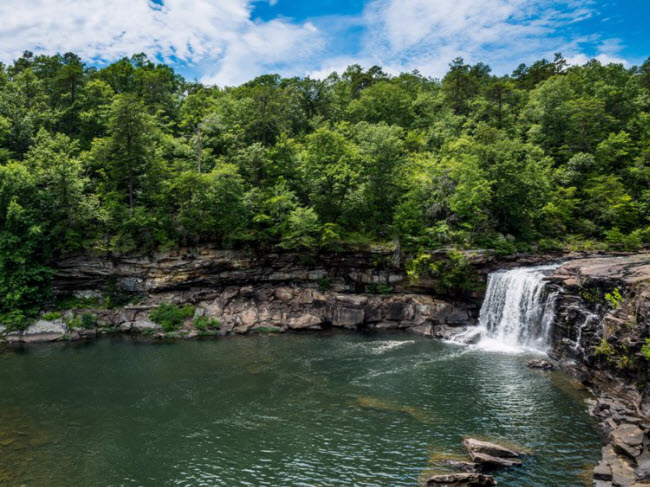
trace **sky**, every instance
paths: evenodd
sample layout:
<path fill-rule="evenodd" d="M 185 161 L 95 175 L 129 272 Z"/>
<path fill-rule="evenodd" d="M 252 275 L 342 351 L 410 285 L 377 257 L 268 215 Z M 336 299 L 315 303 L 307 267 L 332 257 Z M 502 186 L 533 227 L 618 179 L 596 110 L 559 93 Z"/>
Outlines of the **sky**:
<path fill-rule="evenodd" d="M 188 79 L 221 86 L 240 84 L 261 74 L 278 73 L 284 76 L 308 76 L 322 78 L 334 71 L 342 72 L 349 64 L 379 65 L 392 74 L 416 70 L 427 76 L 440 77 L 445 73 L 451 60 L 460 56 L 470 63 L 483 62 L 491 66 L 495 74 L 508 74 L 523 62 L 529 64 L 540 58 L 552 59 L 554 52 L 561 52 L 571 64 L 582 64 L 591 58 L 633 66 L 640 64 L 650 56 L 650 0 L 230 0 L 0 0 L 0 62 L 10 63 L 25 50 L 47 54 L 75 52 L 91 65 L 101 66 L 125 56 L 144 51 L 150 58 L 169 64 Z"/>

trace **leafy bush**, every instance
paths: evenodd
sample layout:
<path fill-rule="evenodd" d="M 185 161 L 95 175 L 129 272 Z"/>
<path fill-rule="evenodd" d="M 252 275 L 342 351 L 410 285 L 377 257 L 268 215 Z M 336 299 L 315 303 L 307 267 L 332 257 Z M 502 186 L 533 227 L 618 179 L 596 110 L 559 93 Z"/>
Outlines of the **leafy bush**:
<path fill-rule="evenodd" d="M 618 288 L 615 288 L 613 292 L 605 294 L 605 299 L 610 307 L 610 308 L 615 309 L 619 308 L 623 300 L 623 299 Z"/>
<path fill-rule="evenodd" d="M 220 323 L 217 319 L 205 316 L 199 316 L 194 319 L 194 326 L 197 330 L 202 331 L 209 331 L 218 329 L 220 327 Z"/>
<path fill-rule="evenodd" d="M 543 252 L 548 251 L 558 251 L 563 249 L 563 246 L 560 241 L 550 238 L 543 238 L 538 241 L 538 250 Z"/>
<path fill-rule="evenodd" d="M 641 351 L 642 355 L 644 356 L 646 360 L 650 361 L 650 338 L 646 338 L 645 340 L 645 344 L 642 346 Z"/>
<path fill-rule="evenodd" d="M 321 290 L 325 291 L 330 289 L 331 287 L 331 281 L 326 277 L 324 277 L 319 280 L 319 284 L 318 285 L 320 290 Z"/>
<path fill-rule="evenodd" d="M 181 327 L 184 320 L 191 317 L 194 313 L 195 307 L 191 305 L 185 305 L 181 307 L 167 303 L 163 303 L 149 313 L 149 318 L 154 322 L 160 325 L 165 332 L 173 331 Z"/>
<path fill-rule="evenodd" d="M 42 315 L 42 319 L 48 321 L 52 321 L 56 320 L 61 319 L 62 315 L 60 312 L 56 311 L 52 312 L 48 312 Z"/>
<path fill-rule="evenodd" d="M 613 356 L 615 352 L 613 348 L 609 343 L 606 338 L 603 337 L 600 344 L 594 349 L 594 355 L 599 356 L 609 357 Z"/>
<path fill-rule="evenodd" d="M 89 329 L 94 327 L 95 326 L 97 321 L 97 317 L 95 314 L 91 313 L 83 313 L 81 316 L 81 327 L 85 329 Z"/>
<path fill-rule="evenodd" d="M 375 294 L 381 294 L 386 295 L 391 294 L 392 290 L 391 286 L 389 284 L 385 283 L 373 283 L 368 286 L 368 288 L 369 292 Z"/>
<path fill-rule="evenodd" d="M 446 258 L 436 260 L 431 254 L 425 253 L 421 254 L 406 264 L 407 274 L 412 282 L 417 282 L 421 274 L 426 272 L 439 279 L 440 285 L 443 290 L 450 291 L 466 291 L 475 289 L 475 285 L 472 279 L 472 270 L 469 261 L 462 252 L 453 250 L 446 253 Z"/>

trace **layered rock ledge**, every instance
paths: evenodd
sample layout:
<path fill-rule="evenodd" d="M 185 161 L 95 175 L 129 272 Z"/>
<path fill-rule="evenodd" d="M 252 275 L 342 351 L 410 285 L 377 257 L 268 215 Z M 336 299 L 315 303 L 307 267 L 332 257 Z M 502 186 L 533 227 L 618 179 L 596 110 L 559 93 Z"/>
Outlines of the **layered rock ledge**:
<path fill-rule="evenodd" d="M 552 356 L 557 359 L 565 370 L 579 377 L 600 396 L 591 406 L 591 412 L 598 420 L 605 444 L 602 453 L 602 459 L 594 471 L 594 485 L 598 487 L 650 485 L 650 392 L 649 388 L 650 340 L 650 253 L 621 257 L 582 259 L 567 263 L 557 269 L 550 279 L 559 289 Z"/>

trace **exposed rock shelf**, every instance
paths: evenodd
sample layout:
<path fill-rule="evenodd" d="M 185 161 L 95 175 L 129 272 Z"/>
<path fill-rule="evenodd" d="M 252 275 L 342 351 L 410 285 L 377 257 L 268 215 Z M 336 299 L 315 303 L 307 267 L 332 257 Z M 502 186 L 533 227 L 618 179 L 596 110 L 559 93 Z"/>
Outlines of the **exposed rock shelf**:
<path fill-rule="evenodd" d="M 643 348 L 650 335 L 650 253 L 623 257 L 583 259 L 561 265 L 550 279 L 559 289 L 554 335 L 553 355 L 566 370 L 578 376 L 600 396 L 591 409 L 592 414 L 598 418 L 605 443 L 601 461 L 594 471 L 594 483 L 597 487 L 650 485 L 650 425 L 647 420 L 650 415 L 650 395 L 648 389 L 648 358 Z"/>

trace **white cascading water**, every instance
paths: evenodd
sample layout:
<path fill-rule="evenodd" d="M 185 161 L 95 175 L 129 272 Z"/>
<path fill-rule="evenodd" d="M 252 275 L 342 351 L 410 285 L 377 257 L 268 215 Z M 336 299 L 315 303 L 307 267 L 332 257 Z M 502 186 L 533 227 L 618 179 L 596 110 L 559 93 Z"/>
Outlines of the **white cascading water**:
<path fill-rule="evenodd" d="M 545 353 L 549 348 L 551 329 L 555 314 L 555 304 L 557 293 L 547 292 L 544 277 L 558 265 L 544 265 L 546 266 L 529 267 L 495 272 L 489 275 L 485 300 L 481 308 L 478 329 L 474 333 L 481 333 L 477 345 L 481 348 L 500 351 L 534 350 Z"/>

